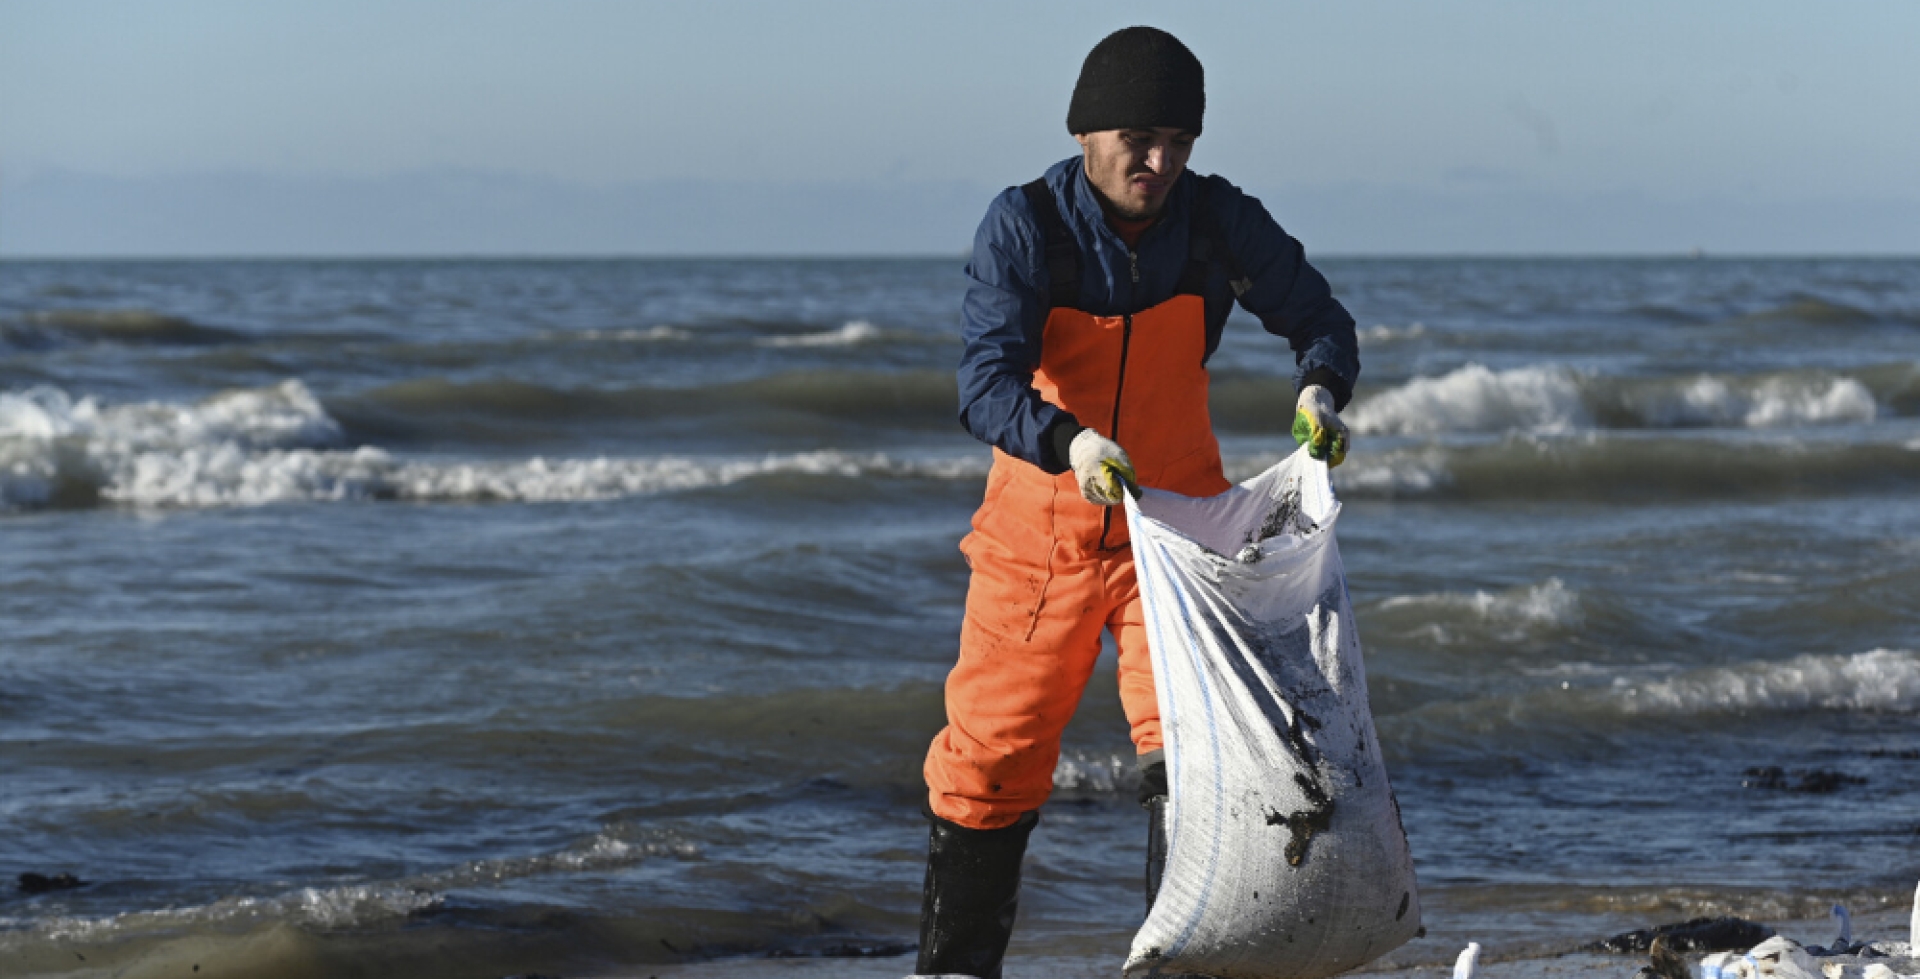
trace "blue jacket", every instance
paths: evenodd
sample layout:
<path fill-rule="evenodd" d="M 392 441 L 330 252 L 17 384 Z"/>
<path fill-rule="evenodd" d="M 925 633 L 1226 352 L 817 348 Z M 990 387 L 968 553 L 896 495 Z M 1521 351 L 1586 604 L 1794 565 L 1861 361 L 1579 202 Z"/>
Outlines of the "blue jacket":
<path fill-rule="evenodd" d="M 1138 247 L 1139 284 L 1131 281 L 1129 248 L 1107 222 L 1078 156 L 1053 165 L 1044 176 L 1081 253 L 1081 309 L 1094 315 L 1113 316 L 1139 312 L 1172 298 L 1186 262 L 1197 180 L 1209 181 L 1209 207 L 1231 253 L 1253 285 L 1238 300 L 1271 333 L 1287 339 L 1296 355 L 1295 385 L 1323 384 L 1344 409 L 1360 369 L 1353 318 L 1332 295 L 1326 279 L 1305 261 L 1303 247 L 1272 219 L 1260 202 L 1220 177 L 1186 172 L 1173 186 L 1161 218 L 1141 236 Z M 1022 191 L 1012 187 L 994 199 L 977 231 L 963 306 L 964 350 L 958 374 L 961 424 L 976 437 L 1052 474 L 1066 470 L 1067 461 L 1057 457 L 1050 429 L 1075 422 L 1066 411 L 1044 401 L 1032 387 L 1032 374 L 1040 363 L 1043 329 L 1049 314 L 1049 280 L 1042 229 Z M 1226 270 L 1216 262 L 1205 289 L 1207 356 L 1216 350 L 1234 298 Z"/>

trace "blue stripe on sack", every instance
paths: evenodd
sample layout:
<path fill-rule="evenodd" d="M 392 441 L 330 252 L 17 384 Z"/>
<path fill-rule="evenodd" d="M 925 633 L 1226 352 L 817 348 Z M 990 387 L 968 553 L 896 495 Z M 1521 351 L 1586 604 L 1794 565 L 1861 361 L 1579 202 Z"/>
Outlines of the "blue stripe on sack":
<path fill-rule="evenodd" d="M 1190 942 L 1207 907 L 1215 884 L 1220 844 L 1224 787 L 1222 782 L 1219 735 L 1205 663 L 1200 656 L 1198 637 L 1189 624 L 1189 658 L 1193 661 L 1196 675 L 1199 679 L 1213 770 L 1213 832 L 1200 895 L 1180 934 L 1165 952 L 1168 957 L 1176 956 Z M 1194 610 L 1183 588 L 1174 583 L 1171 590 L 1179 600 L 1183 622 L 1192 623 Z M 1164 546 L 1157 541 L 1154 546 L 1158 556 L 1170 567 L 1171 561 Z"/>
<path fill-rule="evenodd" d="M 1136 565 L 1151 577 L 1162 576 L 1160 565 L 1164 559 L 1162 546 L 1151 537 L 1141 532 L 1140 520 L 1130 520 L 1138 514 L 1129 500 L 1130 536 L 1136 545 Z M 1150 632 L 1150 657 L 1163 665 L 1162 674 L 1171 674 L 1171 664 L 1166 658 L 1167 645 L 1161 630 L 1161 616 L 1147 615 Z M 1179 784 L 1183 765 L 1183 754 L 1169 743 L 1168 756 L 1169 760 L 1170 788 Z M 1178 817 L 1169 820 L 1167 857 L 1169 864 L 1181 838 L 1181 823 Z M 1174 698 L 1169 690 L 1162 709 L 1163 731 L 1170 732 L 1175 724 Z M 1183 808 L 1172 801 L 1173 796 L 1170 791 L 1169 812 L 1175 817 L 1184 816 Z M 1161 965 L 1157 963 L 1149 968 L 1148 979 L 1155 979 L 1164 975 Z M 1191 935 L 1195 922 L 1190 920 L 1184 927 L 1181 944 Z M 1144 550 L 1138 546 L 1143 540 L 1149 544 Z M 1163 874 L 1162 887 L 1167 886 Z M 1146 561 L 1139 560 L 1143 556 L 1149 557 Z"/>

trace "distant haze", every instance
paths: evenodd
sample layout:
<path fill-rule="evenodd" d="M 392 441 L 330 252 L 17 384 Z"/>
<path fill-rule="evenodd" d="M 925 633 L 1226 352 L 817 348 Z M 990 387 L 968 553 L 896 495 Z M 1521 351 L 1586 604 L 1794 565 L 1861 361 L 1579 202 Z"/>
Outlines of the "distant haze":
<path fill-rule="evenodd" d="M 1208 123 L 1192 164 L 1252 190 L 1314 252 L 1347 254 L 1920 253 L 1920 127 L 1909 122 L 1920 83 L 1920 4 L 1863 2 L 1842 8 L 1726 1 L 1685 5 L 1467 3 L 1227 4 L 716 4 L 413 2 L 286 5 L 203 2 L 157 5 L 12 0 L 0 9 L 0 255 L 106 255 L 733 254 L 816 255 L 962 254 L 989 197 L 1076 150 L 1061 122 L 1080 58 L 1108 30 L 1143 21 L 1175 31 L 1208 67 Z"/>

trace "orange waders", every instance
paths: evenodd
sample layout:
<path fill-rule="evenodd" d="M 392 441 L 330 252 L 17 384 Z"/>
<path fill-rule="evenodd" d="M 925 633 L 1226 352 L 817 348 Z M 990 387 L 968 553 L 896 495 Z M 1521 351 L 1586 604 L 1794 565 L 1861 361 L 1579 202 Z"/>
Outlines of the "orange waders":
<path fill-rule="evenodd" d="M 958 662 L 945 685 L 948 723 L 932 743 L 924 768 L 932 813 L 966 828 L 1005 828 L 1049 796 L 1062 733 L 1077 706 L 1099 653 L 1101 629 L 1111 632 L 1119 649 L 1119 690 L 1136 748 L 1142 754 L 1162 747 L 1159 713 L 1124 510 L 1088 503 L 1070 471 L 1054 476 L 996 449 L 982 504 L 961 547 L 972 568 Z M 1046 322 L 1033 386 L 1043 398 L 1127 449 L 1141 484 L 1193 496 L 1212 496 L 1228 489 L 1208 414 L 1205 303 L 1189 275 L 1174 298 L 1129 316 L 1097 316 L 1056 304 Z"/>

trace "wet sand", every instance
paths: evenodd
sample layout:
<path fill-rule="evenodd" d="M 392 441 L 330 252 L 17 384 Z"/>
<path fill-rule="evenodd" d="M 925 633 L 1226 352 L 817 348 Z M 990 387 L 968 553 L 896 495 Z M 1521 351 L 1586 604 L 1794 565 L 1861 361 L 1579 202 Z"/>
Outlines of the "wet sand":
<path fill-rule="evenodd" d="M 900 979 L 911 974 L 914 963 L 911 955 L 889 959 L 855 960 L 785 960 L 725 961 L 623 974 L 618 979 L 826 979 Z M 1482 962 L 1475 979 L 1520 979 L 1524 977 L 1593 976 L 1630 976 L 1644 961 L 1630 957 L 1575 954 L 1545 959 L 1529 959 L 1501 962 Z M 1116 979 L 1119 975 L 1119 961 L 1043 956 L 1008 962 L 1004 979 Z M 1384 972 L 1361 972 L 1348 974 L 1356 979 L 1450 975 L 1451 965 L 1434 964 Z"/>
<path fill-rule="evenodd" d="M 653 967 L 607 975 L 607 979 L 894 979 L 911 975 L 915 960 L 909 955 L 874 959 L 727 959 L 695 964 Z M 1502 955 L 1498 935 L 1476 938 L 1484 945 L 1475 979 L 1522 979 L 1580 977 L 1627 979 L 1648 961 L 1644 956 L 1579 953 Z M 1017 944 L 1005 967 L 1005 979 L 1118 979 L 1123 949 L 1117 947 L 1113 955 L 1085 954 L 1060 955 L 1037 949 L 1023 953 Z M 1433 935 L 1408 944 L 1388 958 L 1399 966 L 1348 973 L 1350 979 L 1403 979 L 1451 975 L 1452 961 L 1466 941 L 1443 935 Z M 1896 906 L 1854 915 L 1855 940 L 1906 941 L 1910 908 Z M 1766 922 L 1781 934 L 1805 944 L 1823 944 L 1835 938 L 1830 917 L 1795 921 Z M 1650 926 L 1668 922 L 1646 922 Z"/>

